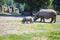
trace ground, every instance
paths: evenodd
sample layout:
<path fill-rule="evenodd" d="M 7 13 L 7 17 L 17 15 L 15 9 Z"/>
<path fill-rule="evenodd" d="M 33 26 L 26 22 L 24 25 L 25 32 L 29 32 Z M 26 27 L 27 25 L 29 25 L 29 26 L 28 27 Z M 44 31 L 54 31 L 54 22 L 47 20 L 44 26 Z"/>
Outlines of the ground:
<path fill-rule="evenodd" d="M 18 40 L 16 39 L 21 40 L 60 40 L 60 31 L 59 33 L 60 29 L 60 15 L 57 15 L 57 19 L 56 23 L 48 23 L 49 21 L 51 20 L 46 20 L 47 23 L 42 23 L 37 22 L 29 24 L 22 24 L 21 21 L 23 17 L 16 17 L 4 16 L 0 16 L 0 40 Z M 39 21 L 39 20 L 40 19 L 36 20 Z M 47 22 L 47 21 L 48 21 L 48 22 Z"/>

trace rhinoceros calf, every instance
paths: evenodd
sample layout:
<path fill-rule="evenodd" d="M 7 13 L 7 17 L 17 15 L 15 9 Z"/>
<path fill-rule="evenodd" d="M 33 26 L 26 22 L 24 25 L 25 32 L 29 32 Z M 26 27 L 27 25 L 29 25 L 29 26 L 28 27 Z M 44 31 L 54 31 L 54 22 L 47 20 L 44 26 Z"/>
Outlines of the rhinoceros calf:
<path fill-rule="evenodd" d="M 26 23 L 30 23 L 28 22 L 32 23 L 32 18 L 25 18 L 27 17 L 23 18 L 22 22 L 23 24 Z"/>
<path fill-rule="evenodd" d="M 55 24 L 56 20 L 56 11 L 52 9 L 42 9 L 40 10 L 36 13 L 34 17 L 34 21 L 35 21 L 39 18 L 41 18 L 40 22 L 42 22 L 42 19 L 44 23 L 46 18 L 47 19 L 51 18 L 50 24 L 51 23 L 54 21 Z"/>

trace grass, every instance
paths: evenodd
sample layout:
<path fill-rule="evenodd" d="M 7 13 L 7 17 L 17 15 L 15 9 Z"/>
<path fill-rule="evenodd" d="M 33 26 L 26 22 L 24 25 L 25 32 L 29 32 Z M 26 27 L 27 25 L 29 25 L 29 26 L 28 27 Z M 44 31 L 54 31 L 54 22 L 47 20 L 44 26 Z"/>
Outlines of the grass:
<path fill-rule="evenodd" d="M 13 35 L 15 34 L 11 35 L 13 34 L 9 35 L 5 35 L 0 37 L 0 40 L 37 40 L 41 39 L 42 40 L 42 39 L 51 40 L 60 40 L 60 32 L 48 32 L 50 33 L 46 32 L 48 33 L 35 33 L 25 34 L 25 33 L 21 35 Z"/>
<path fill-rule="evenodd" d="M 18 32 L 22 32 L 22 34 L 17 33 L 16 35 L 16 33 L 12 34 L 8 34 L 2 35 L 0 36 L 0 40 L 60 40 L 60 16 L 58 16 L 57 21 L 57 23 L 38 23 L 26 24 L 22 24 L 20 20 L 9 20 L 1 22 L 0 20 L 0 26 L 3 26 L 2 30 L 0 27 L 0 34 L 1 32 L 5 33 L 3 32 L 8 31 L 9 33 L 9 30 L 13 30 L 11 31 L 16 30 L 15 32 L 18 31 Z M 4 29 L 4 27 L 5 27 L 5 28 Z M 4 30 L 5 29 L 7 30 Z"/>
<path fill-rule="evenodd" d="M 27 26 L 27 24 L 20 24 L 20 25 L 18 25 L 20 29 L 20 32 L 24 31 L 29 29 L 31 31 L 30 29 L 33 29 L 34 31 L 37 31 L 37 30 L 42 30 L 43 32 L 30 32 L 30 33 L 25 33 L 25 32 L 22 34 L 21 35 L 16 35 L 16 34 L 7 34 L 7 35 L 0 36 L 0 40 L 39 40 L 40 38 L 41 40 L 46 39 L 46 40 L 60 40 L 60 32 L 59 32 L 60 30 L 57 30 L 55 31 L 56 28 L 60 28 L 60 24 L 33 24 L 33 25 L 30 25 L 29 23 L 28 25 L 30 25 L 30 26 Z M 20 25 L 22 25 L 20 26 Z M 25 26 L 24 26 L 25 25 Z M 47 32 L 46 32 L 47 31 Z"/>

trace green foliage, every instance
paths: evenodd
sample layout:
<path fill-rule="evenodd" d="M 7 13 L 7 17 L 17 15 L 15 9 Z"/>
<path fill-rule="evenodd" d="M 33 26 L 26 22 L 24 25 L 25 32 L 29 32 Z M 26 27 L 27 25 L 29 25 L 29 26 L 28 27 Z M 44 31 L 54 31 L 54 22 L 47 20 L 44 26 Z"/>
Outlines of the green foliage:
<path fill-rule="evenodd" d="M 9 0 L 0 0 L 0 5 L 7 5 L 7 1 Z"/>
<path fill-rule="evenodd" d="M 53 1 L 55 0 L 49 0 L 49 3 L 48 8 L 54 9 L 53 8 Z"/>
<path fill-rule="evenodd" d="M 20 13 L 12 12 L 9 14 L 14 15 L 18 15 Z"/>
<path fill-rule="evenodd" d="M 52 5 L 53 1 L 54 0 L 2 0 L 4 1 L 0 0 L 0 5 L 5 5 L 13 7 L 15 7 L 20 8 L 18 9 L 22 12 L 25 10 L 29 10 L 27 11 L 31 12 L 35 10 L 37 11 L 41 8 L 54 8 L 53 3 Z"/>
<path fill-rule="evenodd" d="M 7 0 L 7 5 L 13 7 L 14 7 L 14 0 Z"/>
<path fill-rule="evenodd" d="M 39 10 L 41 8 L 53 8 L 53 3 L 52 5 L 53 0 L 14 0 L 15 2 L 20 4 L 21 3 L 27 3 L 30 7 L 31 12 L 32 11 L 35 10 Z M 28 8 L 27 7 L 27 9 L 28 9 Z"/>
<path fill-rule="evenodd" d="M 14 3 L 14 0 L 0 0 L 0 5 L 8 5 L 6 6 L 10 5 L 13 6 L 14 5 L 13 1 Z"/>
<path fill-rule="evenodd" d="M 25 3 L 22 4 L 21 2 L 20 5 L 19 5 L 22 12 L 24 11 L 25 7 Z"/>

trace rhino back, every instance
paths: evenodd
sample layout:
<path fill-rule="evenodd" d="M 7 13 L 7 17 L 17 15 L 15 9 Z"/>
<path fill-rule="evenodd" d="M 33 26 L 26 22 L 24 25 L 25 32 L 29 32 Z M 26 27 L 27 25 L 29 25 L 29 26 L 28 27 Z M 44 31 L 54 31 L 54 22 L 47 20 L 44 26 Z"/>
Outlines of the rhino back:
<path fill-rule="evenodd" d="M 55 16 L 56 14 L 57 13 L 53 10 L 40 10 L 37 14 L 41 17 L 43 17 L 47 19 Z"/>

